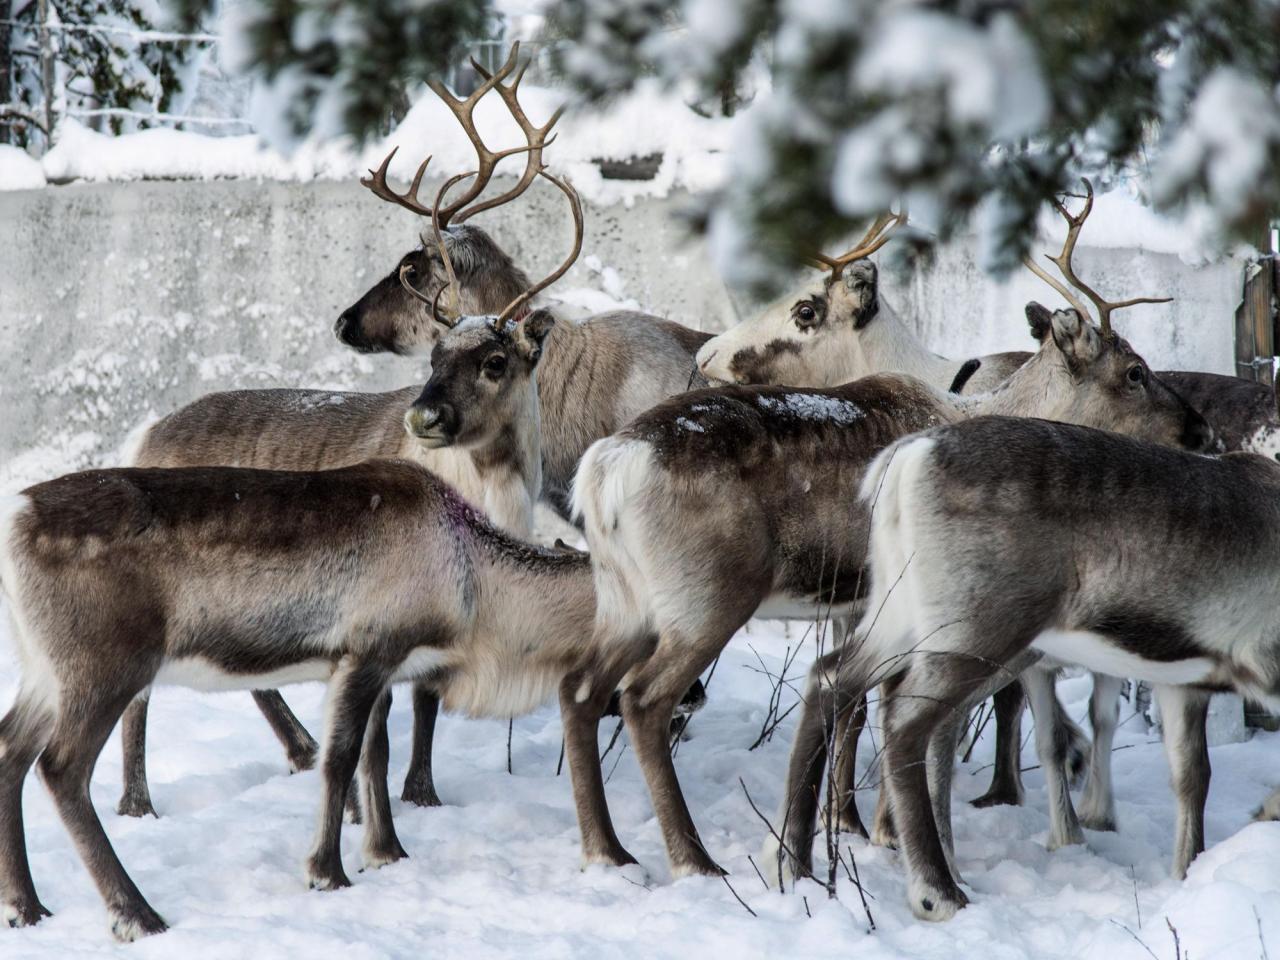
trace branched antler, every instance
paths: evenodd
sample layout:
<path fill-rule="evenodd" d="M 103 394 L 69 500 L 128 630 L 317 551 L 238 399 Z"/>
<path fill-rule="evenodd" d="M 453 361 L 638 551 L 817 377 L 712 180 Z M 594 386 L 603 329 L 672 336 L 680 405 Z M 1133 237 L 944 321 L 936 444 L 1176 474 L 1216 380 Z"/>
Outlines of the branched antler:
<path fill-rule="evenodd" d="M 563 263 L 548 276 L 516 297 L 500 314 L 495 325 L 499 331 L 527 303 L 538 293 L 559 279 L 575 262 L 582 248 L 584 229 L 583 215 L 579 196 L 574 188 L 568 183 L 544 171 L 539 169 L 538 174 L 551 182 L 565 194 L 569 201 L 574 222 L 575 235 L 571 252 Z"/>
<path fill-rule="evenodd" d="M 1137 297 L 1119 301 L 1108 301 L 1078 277 L 1072 259 L 1082 228 L 1093 208 L 1094 192 L 1091 182 L 1088 178 L 1081 178 L 1086 190 L 1083 207 L 1078 214 L 1072 214 L 1063 201 L 1055 197 L 1052 201 L 1054 207 L 1068 224 L 1068 232 L 1061 251 L 1057 256 L 1046 254 L 1046 259 L 1055 264 L 1069 284 L 1091 301 L 1096 309 L 1100 326 L 1104 334 L 1110 335 L 1112 331 L 1110 318 L 1113 311 L 1138 304 L 1171 302 L 1172 298 Z M 1024 257 L 1024 263 L 1030 270 L 1060 293 L 1084 317 L 1089 317 L 1089 312 L 1082 302 L 1029 257 Z"/>
<path fill-rule="evenodd" d="M 460 181 L 476 175 L 476 170 L 450 177 L 441 187 L 437 194 L 435 206 L 431 211 L 435 242 L 449 281 L 440 287 L 433 298 L 429 298 L 417 290 L 408 280 L 407 271 L 413 269 L 413 265 L 407 263 L 401 266 L 399 276 L 401 284 L 408 293 L 430 307 L 433 318 L 447 328 L 455 325 L 461 310 L 461 291 L 444 238 L 438 210 L 449 190 Z M 451 297 L 444 313 L 439 310 L 440 297 L 447 291 Z"/>
<path fill-rule="evenodd" d="M 908 215 L 905 208 L 898 214 L 887 213 L 879 215 L 859 242 L 847 252 L 837 257 L 831 257 L 821 253 L 814 254 L 810 257 L 812 265 L 830 270 L 833 278 L 839 278 L 847 266 L 857 260 L 870 256 L 886 244 L 900 225 L 907 223 Z"/>
<path fill-rule="evenodd" d="M 542 149 L 555 139 L 548 135 L 563 112 L 559 108 L 545 125 L 538 127 L 531 123 L 518 101 L 518 88 L 529 62 L 519 63 L 519 43 L 515 42 L 503 66 L 491 74 L 472 59 L 472 64 L 484 80 L 467 98 L 455 98 L 439 80 L 430 80 L 428 85 L 454 115 L 476 151 L 477 165 L 474 182 L 463 195 L 443 209 L 425 207 L 416 195 L 431 159 L 429 155 L 420 166 L 405 194 L 396 193 L 387 182 L 388 167 L 399 148 L 393 148 L 376 171 L 372 170 L 360 182 L 378 197 L 438 222 L 442 230 L 452 222 L 461 223 L 476 213 L 507 203 L 525 192 L 541 168 Z M 525 145 L 497 151 L 490 150 L 484 143 L 475 125 L 474 112 L 481 99 L 495 87 L 526 139 Z M 500 161 L 518 153 L 527 153 L 529 158 L 525 170 L 515 187 L 498 196 L 466 209 L 487 187 Z M 514 73 L 515 77 L 509 85 L 502 83 Z"/>

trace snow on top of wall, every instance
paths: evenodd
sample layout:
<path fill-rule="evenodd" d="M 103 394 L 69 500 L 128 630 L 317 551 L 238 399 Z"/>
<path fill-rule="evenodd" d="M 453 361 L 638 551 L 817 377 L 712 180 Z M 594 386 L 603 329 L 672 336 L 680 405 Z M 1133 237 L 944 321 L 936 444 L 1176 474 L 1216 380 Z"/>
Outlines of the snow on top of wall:
<path fill-rule="evenodd" d="M 384 140 L 357 150 L 349 140 L 309 141 L 288 156 L 266 146 L 257 135 L 218 137 L 169 129 L 155 129 L 118 136 L 100 134 L 68 118 L 59 125 L 55 146 L 40 160 L 3 160 L 11 154 L 27 156 L 12 148 L 0 156 L 0 189 L 30 189 L 46 182 L 248 178 L 300 181 L 355 178 L 378 166 L 392 147 L 400 147 L 389 169 L 392 177 L 407 181 L 427 154 L 432 156 L 430 172 L 437 176 L 461 173 L 476 168 L 474 149 L 447 107 L 425 88 L 398 128 Z M 597 203 L 628 203 L 643 196 L 666 196 L 672 189 L 705 190 L 718 186 L 723 176 L 721 157 L 728 143 L 729 119 L 702 117 L 686 107 L 677 94 L 664 91 L 650 82 L 606 110 L 563 117 L 556 129 L 556 140 L 544 155 L 553 170 L 568 175 L 584 197 Z M 499 98 L 490 95 L 475 110 L 476 127 L 485 143 L 494 151 L 525 143 L 522 135 Z M 595 161 L 661 155 L 663 159 L 654 179 L 632 181 L 604 179 Z M 522 89 L 522 104 L 533 123 L 543 123 L 564 100 L 560 91 L 533 87 Z M 520 155 L 505 161 L 502 170 L 514 174 L 523 168 Z M 24 175 L 9 175 L 9 166 L 21 163 Z"/>
<path fill-rule="evenodd" d="M 46 181 L 40 162 L 32 158 L 21 149 L 13 146 L 0 144 L 0 190 L 19 190 L 39 188 L 45 185 Z"/>

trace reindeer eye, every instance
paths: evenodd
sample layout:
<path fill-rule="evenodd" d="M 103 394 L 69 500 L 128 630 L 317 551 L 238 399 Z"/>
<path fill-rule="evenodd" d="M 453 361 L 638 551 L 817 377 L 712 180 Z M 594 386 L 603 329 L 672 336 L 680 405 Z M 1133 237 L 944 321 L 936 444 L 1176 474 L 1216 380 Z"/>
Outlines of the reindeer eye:
<path fill-rule="evenodd" d="M 1144 367 L 1140 365 L 1136 365 L 1129 368 L 1127 372 L 1127 378 L 1129 382 L 1136 385 L 1146 382 L 1146 371 Z"/>
<path fill-rule="evenodd" d="M 486 374 L 495 379 L 502 376 L 505 372 L 507 365 L 507 361 L 505 356 L 501 354 L 493 354 L 484 361 L 483 369 Z"/>
<path fill-rule="evenodd" d="M 795 308 L 794 314 L 797 321 L 801 326 L 811 326 L 816 322 L 817 314 L 813 306 L 809 303 L 802 303 Z"/>

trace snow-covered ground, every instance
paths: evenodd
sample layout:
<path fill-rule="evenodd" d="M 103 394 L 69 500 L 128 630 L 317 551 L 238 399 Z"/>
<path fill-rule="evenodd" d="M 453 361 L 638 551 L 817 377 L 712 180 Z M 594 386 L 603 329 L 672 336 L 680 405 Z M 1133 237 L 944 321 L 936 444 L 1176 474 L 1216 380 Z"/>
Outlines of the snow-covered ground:
<path fill-rule="evenodd" d="M 320 795 L 316 772 L 289 775 L 281 752 L 246 694 L 197 695 L 183 690 L 160 690 L 151 703 L 150 769 L 160 820 L 133 821 L 114 815 L 120 782 L 118 739 L 109 742 L 93 783 L 93 800 L 128 871 L 173 929 L 125 948 L 111 942 L 101 902 L 36 777 L 29 777 L 24 798 L 33 873 L 43 901 L 56 915 L 35 928 L 0 931 L 0 957 L 7 959 L 112 955 L 169 958 L 341 956 L 350 960 L 390 957 L 686 957 L 1029 958 L 1176 958 L 1171 922 L 1187 958 L 1280 957 L 1280 824 L 1249 824 L 1251 811 L 1280 779 L 1280 742 L 1274 734 L 1216 749 L 1207 823 L 1209 847 L 1182 884 L 1168 877 L 1174 813 L 1162 748 L 1136 717 L 1121 724 L 1115 759 L 1121 833 L 1088 833 L 1088 847 L 1046 851 L 1046 808 L 1039 771 L 1027 772 L 1028 806 L 976 811 L 965 802 L 986 789 L 992 745 L 988 734 L 956 776 L 956 848 L 973 904 L 948 924 L 925 924 L 910 917 L 898 855 L 849 838 L 877 929 L 872 932 L 854 887 L 841 875 L 837 901 L 812 882 L 785 896 L 763 888 L 747 858 L 756 856 L 765 834 L 737 781 L 742 777 L 756 803 L 771 814 L 778 799 L 795 714 L 759 750 L 747 751 L 764 719 L 771 688 L 752 649 L 774 673 L 802 631 L 755 621 L 728 646 L 711 681 L 709 701 L 679 749 L 676 763 L 702 835 L 754 917 L 722 881 L 700 878 L 672 882 L 639 770 L 623 736 L 605 761 L 612 810 L 621 836 L 646 871 L 579 870 L 577 833 L 567 774 L 556 776 L 561 726 L 551 705 L 515 722 L 512 776 L 506 773 L 506 723 L 444 718 L 437 729 L 436 780 L 447 807 L 425 810 L 394 803 L 397 827 L 410 860 L 359 874 L 359 827 L 344 828 L 344 859 L 355 886 L 337 893 L 308 892 L 301 875 Z M 397 789 L 408 753 L 408 697 L 401 697 L 392 710 L 392 769 Z M 0 633 L 0 703 L 9 704 L 17 684 L 7 615 Z M 323 690 L 309 685 L 285 692 L 311 730 L 319 730 Z M 1059 686 L 1073 716 L 1085 715 L 1088 679 L 1070 679 Z M 875 788 L 858 795 L 865 818 L 874 808 Z M 613 728 L 607 721 L 601 731 L 602 750 Z"/>

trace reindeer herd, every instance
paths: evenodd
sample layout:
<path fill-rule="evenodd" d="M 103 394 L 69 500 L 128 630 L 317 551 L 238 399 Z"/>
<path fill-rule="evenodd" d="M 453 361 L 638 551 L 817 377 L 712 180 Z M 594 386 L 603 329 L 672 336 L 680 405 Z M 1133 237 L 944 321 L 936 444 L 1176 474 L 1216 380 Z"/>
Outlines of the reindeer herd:
<path fill-rule="evenodd" d="M 36 765 L 123 941 L 166 929 L 119 862 L 89 799 L 89 777 L 112 728 L 123 718 L 124 786 L 120 814 L 154 814 L 144 768 L 147 699 L 153 685 L 250 690 L 296 770 L 320 763 L 324 796 L 305 876 L 321 890 L 349 885 L 339 856 L 343 810 L 362 821 L 367 868 L 404 858 L 389 800 L 387 720 L 393 683 L 413 683 L 413 749 L 402 800 L 436 806 L 431 744 L 438 711 L 508 718 L 558 695 L 584 862 L 634 863 L 611 821 L 599 759 L 598 721 L 620 709 L 653 803 L 674 875 L 723 873 L 699 837 L 669 750 L 673 714 L 701 701 L 699 678 L 750 617 L 823 619 L 837 625 L 810 673 L 771 850 L 777 878 L 807 874 L 820 807 L 838 828 L 867 835 L 854 799 L 854 755 L 875 686 L 884 730 L 883 784 L 869 837 L 900 848 L 913 912 L 944 920 L 966 903 L 952 847 L 950 778 L 964 717 L 983 697 L 996 696 L 997 772 L 980 805 L 1021 802 L 1019 718 L 1029 699 L 1049 797 L 1051 846 L 1083 842 L 1081 827 L 1116 829 L 1110 767 L 1121 677 L 1155 683 L 1178 808 L 1175 876 L 1201 851 L 1209 771 L 1204 725 L 1209 692 L 1226 689 L 1280 705 L 1280 624 L 1259 600 L 1280 575 L 1280 466 L 1275 462 L 1276 402 L 1267 387 L 1203 373 L 1156 373 L 1109 325 L 1113 310 L 1148 299 L 1108 302 L 1075 273 L 1071 257 L 1093 200 L 1073 215 L 1055 264 L 1066 283 L 1028 262 L 1071 306 L 1026 308 L 1037 350 L 951 361 L 928 352 L 885 300 L 871 256 L 906 218 L 886 215 L 844 256 L 812 255 L 824 277 L 718 337 L 643 313 L 618 311 L 567 322 L 534 301 L 574 263 L 585 238 L 578 194 L 542 163 L 557 118 L 533 125 L 517 99 L 522 72 L 518 48 L 465 100 L 432 83 L 477 149 L 477 170 L 445 182 L 430 207 L 418 199 L 426 161 L 402 195 L 386 183 L 390 156 L 364 185 L 429 221 L 420 245 L 336 321 L 337 338 L 357 351 L 431 355 L 426 385 L 382 394 L 256 389 L 206 396 L 151 426 L 128 467 L 70 474 L 0 500 L 0 572 L 23 674 L 17 698 L 0 723 L 0 898 L 10 926 L 47 917 L 28 868 L 21 799 L 26 772 Z M 575 228 L 567 259 L 536 284 L 469 217 L 514 201 L 540 179 L 566 196 Z M 1092 748 L 1056 699 L 1053 677 L 1066 664 L 1093 670 Z M 475 130 L 474 109 L 494 91 L 525 135 L 526 146 L 493 152 Z M 274 688 L 315 680 L 329 684 L 320 749 Z M 537 502 L 580 525 L 590 552 L 530 543 Z M 518 154 L 526 166 L 510 191 L 483 199 L 498 164 Z M 1088 761 L 1088 782 L 1078 815 L 1068 790 L 1073 769 Z"/>

